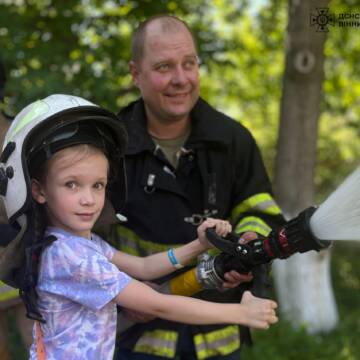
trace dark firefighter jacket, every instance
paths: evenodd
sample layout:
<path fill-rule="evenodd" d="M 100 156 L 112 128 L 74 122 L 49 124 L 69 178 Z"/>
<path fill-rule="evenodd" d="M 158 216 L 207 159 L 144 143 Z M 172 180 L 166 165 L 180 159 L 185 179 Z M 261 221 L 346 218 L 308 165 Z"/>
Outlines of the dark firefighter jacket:
<path fill-rule="evenodd" d="M 258 148 L 251 134 L 242 125 L 214 109 L 200 98 L 191 114 L 192 128 L 177 168 L 173 168 L 148 134 L 146 128 L 146 121 L 143 101 L 139 100 L 131 104 L 120 112 L 120 118 L 125 123 L 129 136 L 129 144 L 126 156 L 126 165 L 128 185 L 128 198 L 122 214 L 126 216 L 128 221 L 117 226 L 112 233 L 111 240 L 115 247 L 128 253 L 142 256 L 161 251 L 186 243 L 196 238 L 196 228 L 206 215 L 230 220 L 236 232 L 254 231 L 260 234 L 265 235 L 282 221 L 280 210 L 272 198 L 270 184 Z M 122 347 L 132 348 L 137 351 L 173 358 L 179 333 L 184 325 L 158 319 L 149 323 L 136 325 L 122 335 L 121 342 Z M 239 330 L 237 326 L 213 325 L 215 326 L 190 326 L 185 329 L 192 332 L 198 358 L 203 359 L 216 355 L 227 355 L 240 347 Z M 198 297 L 219 302 L 232 301 L 239 301 L 241 295 L 238 290 L 221 293 L 214 290 L 207 290 L 200 293 Z M 116 184 L 111 201 L 117 208 Z"/>

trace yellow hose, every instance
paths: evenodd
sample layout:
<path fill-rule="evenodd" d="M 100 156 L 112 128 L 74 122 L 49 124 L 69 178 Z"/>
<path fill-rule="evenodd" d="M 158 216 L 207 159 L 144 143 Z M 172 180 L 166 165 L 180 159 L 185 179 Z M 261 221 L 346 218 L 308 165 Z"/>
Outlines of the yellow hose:
<path fill-rule="evenodd" d="M 194 268 L 178 276 L 170 281 L 169 286 L 170 290 L 170 294 L 186 296 L 190 296 L 204 289 L 198 281 L 196 275 L 196 268 Z"/>

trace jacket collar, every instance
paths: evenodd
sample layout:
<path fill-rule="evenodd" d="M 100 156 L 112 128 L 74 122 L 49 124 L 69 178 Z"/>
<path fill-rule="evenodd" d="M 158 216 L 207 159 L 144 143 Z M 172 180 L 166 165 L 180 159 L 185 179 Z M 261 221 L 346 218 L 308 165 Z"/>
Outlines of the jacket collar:
<path fill-rule="evenodd" d="M 188 143 L 194 143 L 203 142 L 212 143 L 215 145 L 225 146 L 230 143 L 229 134 L 227 130 L 228 126 L 224 126 L 224 121 L 229 122 L 230 118 L 215 109 L 209 105 L 206 101 L 201 98 L 199 98 L 191 113 L 192 125 L 192 130 L 189 138 Z"/>
<path fill-rule="evenodd" d="M 224 126 L 224 119 L 231 119 L 219 112 L 212 107 L 200 97 L 191 112 L 192 129 L 186 144 L 187 147 L 192 148 L 202 147 L 204 142 L 209 145 L 220 146 L 226 146 L 230 143 L 229 133 Z M 125 122 L 129 136 L 129 142 L 127 152 L 128 155 L 139 153 L 143 151 L 155 151 L 155 145 L 150 135 L 148 134 L 146 126 L 146 117 L 143 99 L 139 99 L 131 104 L 120 112 L 120 116 Z"/>

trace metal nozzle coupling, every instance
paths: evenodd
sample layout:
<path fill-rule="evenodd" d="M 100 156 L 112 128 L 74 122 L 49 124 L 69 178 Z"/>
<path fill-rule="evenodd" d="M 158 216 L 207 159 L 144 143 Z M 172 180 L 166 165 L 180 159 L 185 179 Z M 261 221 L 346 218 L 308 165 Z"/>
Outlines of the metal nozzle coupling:
<path fill-rule="evenodd" d="M 206 252 L 198 257 L 198 262 L 196 275 L 199 282 L 204 289 L 222 289 L 223 279 L 220 278 L 215 271 L 215 266 L 214 262 L 216 257 L 208 255 Z"/>

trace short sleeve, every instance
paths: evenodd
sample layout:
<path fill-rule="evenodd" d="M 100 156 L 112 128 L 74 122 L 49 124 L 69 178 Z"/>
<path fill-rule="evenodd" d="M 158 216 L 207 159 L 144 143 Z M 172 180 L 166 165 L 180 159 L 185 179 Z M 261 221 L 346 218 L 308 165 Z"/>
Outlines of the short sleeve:
<path fill-rule="evenodd" d="M 114 254 L 117 250 L 115 248 L 95 234 L 93 234 L 92 237 L 93 241 L 94 241 L 101 247 L 102 251 L 105 256 L 110 262 L 114 255 Z"/>
<path fill-rule="evenodd" d="M 94 310 L 99 310 L 119 294 L 126 285 L 130 282 L 131 278 L 126 274 L 118 270 L 117 267 L 110 262 L 107 256 L 112 256 L 110 251 L 105 255 L 102 248 L 97 244 L 85 239 L 82 245 L 80 241 L 65 241 L 61 240 L 57 241 L 48 249 L 44 252 L 42 262 L 41 275 L 39 278 L 38 289 L 64 297 L 80 304 Z"/>

